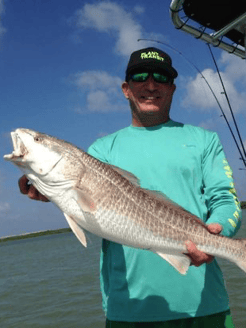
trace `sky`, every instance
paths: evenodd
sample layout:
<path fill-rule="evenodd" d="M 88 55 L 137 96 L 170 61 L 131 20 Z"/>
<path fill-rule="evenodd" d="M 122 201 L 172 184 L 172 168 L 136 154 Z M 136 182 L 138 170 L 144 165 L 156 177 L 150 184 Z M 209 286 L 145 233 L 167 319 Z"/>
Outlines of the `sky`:
<path fill-rule="evenodd" d="M 0 185 L 0 237 L 50 229 L 55 229 L 68 227 L 63 215 L 54 205 L 30 200 L 19 192 L 18 180 L 22 174 L 15 166 L 3 159 L 3 155 L 11 153 L 13 149 L 10 134 L 16 128 L 28 128 L 49 134 L 73 143 L 85 150 L 96 139 L 125 127 L 132 123 L 128 102 L 123 96 L 121 89 L 127 63 L 132 51 L 150 46 L 157 47 L 169 53 L 179 74 L 175 83 L 177 87 L 171 110 L 171 118 L 176 121 L 199 126 L 217 132 L 223 145 L 226 156 L 233 170 L 236 187 L 240 200 L 246 200 L 246 173 L 238 151 L 217 103 L 204 80 L 193 66 L 197 67 L 207 79 L 228 118 L 230 124 L 233 125 L 227 103 L 207 45 L 203 42 L 175 28 L 171 21 L 169 10 L 170 1 L 166 0 L 147 1 L 143 0 L 88 1 L 70 0 L 0 0 Z M 245 146 L 246 142 L 245 124 L 246 120 L 246 62 L 242 59 L 216 48 L 212 48 L 224 82 Z M 141 39 L 153 39 L 165 44 L 148 41 L 137 41 Z"/>

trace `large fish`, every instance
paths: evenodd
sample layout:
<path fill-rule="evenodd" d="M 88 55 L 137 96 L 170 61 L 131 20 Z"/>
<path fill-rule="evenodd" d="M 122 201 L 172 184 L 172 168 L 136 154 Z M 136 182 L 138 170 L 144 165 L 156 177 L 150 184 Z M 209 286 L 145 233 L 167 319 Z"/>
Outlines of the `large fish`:
<path fill-rule="evenodd" d="M 3 157 L 19 167 L 38 190 L 57 206 L 64 214 L 72 230 L 83 245 L 87 246 L 85 230 L 111 241 L 129 246 L 148 250 L 158 254 L 172 265 L 182 274 L 186 273 L 190 264 L 190 259 L 184 254 L 186 250 L 185 241 L 191 240 L 196 244 L 198 249 L 206 253 L 226 259 L 237 264 L 246 273 L 246 239 L 239 240 L 211 234 L 204 223 L 195 216 L 169 200 L 159 193 L 146 190 L 140 187 L 136 178 L 131 174 L 116 167 L 101 162 L 75 146 L 62 140 L 32 130 L 20 128 L 11 133 L 14 151 L 10 154 Z"/>

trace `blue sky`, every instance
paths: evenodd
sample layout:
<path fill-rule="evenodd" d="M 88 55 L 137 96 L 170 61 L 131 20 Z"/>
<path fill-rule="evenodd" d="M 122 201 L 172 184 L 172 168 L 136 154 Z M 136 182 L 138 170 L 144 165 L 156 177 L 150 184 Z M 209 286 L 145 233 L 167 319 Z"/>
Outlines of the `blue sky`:
<path fill-rule="evenodd" d="M 45 0 L 0 0 L 0 91 L 0 139 L 0 236 L 14 235 L 34 231 L 67 227 L 63 214 L 51 204 L 32 201 L 19 193 L 17 182 L 22 173 L 16 167 L 3 160 L 3 155 L 13 151 L 9 132 L 19 127 L 24 127 L 47 133 L 69 141 L 86 150 L 95 139 L 124 127 L 130 124 L 130 115 L 128 103 L 123 96 L 120 88 L 129 56 L 132 51 L 149 46 L 157 46 L 172 55 L 174 67 L 180 72 L 176 83 L 177 87 L 171 111 L 171 119 L 200 126 L 216 131 L 219 135 L 229 162 L 233 169 L 236 185 L 240 199 L 246 201 L 246 171 L 240 170 L 243 166 L 227 126 L 208 88 L 196 70 L 181 56 L 164 45 L 151 42 L 136 41 L 140 38 L 150 38 L 158 40 L 178 50 L 201 70 L 212 86 L 231 122 L 228 110 L 208 48 L 204 43 L 174 28 L 169 15 L 170 1 L 162 0 L 149 1 L 143 0 L 105 1 Z M 214 48 L 214 52 L 236 116 L 244 143 L 246 144 L 245 122 L 246 118 L 246 63 L 241 59 Z"/>

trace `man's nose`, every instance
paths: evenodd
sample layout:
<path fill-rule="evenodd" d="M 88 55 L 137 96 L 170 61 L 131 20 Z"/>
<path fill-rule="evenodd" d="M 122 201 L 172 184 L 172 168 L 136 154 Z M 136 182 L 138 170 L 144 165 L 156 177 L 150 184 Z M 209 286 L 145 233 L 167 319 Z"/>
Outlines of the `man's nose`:
<path fill-rule="evenodd" d="M 150 76 L 149 77 L 146 82 L 146 88 L 151 91 L 153 91 L 157 89 L 157 82 L 152 78 L 154 77 Z"/>

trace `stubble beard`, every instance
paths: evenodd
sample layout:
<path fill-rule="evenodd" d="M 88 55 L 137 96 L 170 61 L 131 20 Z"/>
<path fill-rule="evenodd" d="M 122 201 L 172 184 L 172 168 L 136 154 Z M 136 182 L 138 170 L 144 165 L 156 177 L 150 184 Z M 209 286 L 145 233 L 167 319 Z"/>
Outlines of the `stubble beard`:
<path fill-rule="evenodd" d="M 129 99 L 130 109 L 131 107 L 132 116 L 133 120 L 140 122 L 144 126 L 152 126 L 164 123 L 168 121 L 169 117 L 170 107 L 165 110 L 161 111 L 162 110 L 148 110 L 144 111 L 137 107 L 133 101 Z"/>

